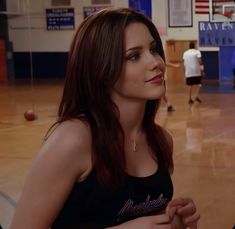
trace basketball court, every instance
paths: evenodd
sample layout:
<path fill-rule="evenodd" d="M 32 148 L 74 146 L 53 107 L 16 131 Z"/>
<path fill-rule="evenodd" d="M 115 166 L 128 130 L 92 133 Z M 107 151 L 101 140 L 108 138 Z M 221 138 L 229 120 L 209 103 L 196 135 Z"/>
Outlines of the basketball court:
<path fill-rule="evenodd" d="M 227 45 L 202 49 L 207 51 L 219 50 L 219 66 L 209 66 L 213 68 L 218 67 L 219 80 L 215 82 L 213 79 L 205 82 L 202 87 L 201 94 L 202 104 L 195 103 L 189 107 L 187 100 L 188 89 L 185 85 L 183 67 L 177 68 L 168 68 L 168 77 L 167 94 L 176 111 L 169 113 L 164 103 L 162 103 L 156 118 L 156 122 L 163 126 L 172 134 L 174 141 L 174 157 L 175 167 L 173 178 L 175 189 L 175 197 L 184 196 L 193 198 L 199 210 L 201 217 L 198 229 L 231 229 L 235 223 L 235 117 L 235 90 L 233 89 L 230 59 L 232 53 L 235 49 L 235 45 Z M 7 76 L 6 63 L 0 58 L 0 166 L 0 223 L 3 229 L 8 229 L 13 215 L 17 200 L 20 195 L 26 174 L 42 143 L 45 135 L 50 126 L 55 122 L 57 109 L 63 86 L 63 79 L 39 79 L 33 75 L 36 71 L 32 64 L 32 59 L 37 57 L 29 55 L 28 60 L 31 65 L 28 79 L 8 80 Z M 235 1 L 227 1 L 209 0 L 208 23 L 223 23 L 228 29 L 235 25 Z M 171 39 L 165 46 L 167 60 L 178 63 L 182 58 L 182 54 L 187 48 L 190 40 Z M 29 109 L 33 109 L 37 117 L 34 121 L 25 121 L 24 112 Z M 32 30 L 41 26 L 36 19 L 41 16 L 37 13 L 30 25 Z M 5 12 L 8 17 L 15 21 L 21 12 Z M 32 34 L 28 33 L 26 38 L 31 42 Z M 5 46 L 0 44 L 0 49 L 5 50 Z M 200 41 L 195 40 L 199 46 Z"/>

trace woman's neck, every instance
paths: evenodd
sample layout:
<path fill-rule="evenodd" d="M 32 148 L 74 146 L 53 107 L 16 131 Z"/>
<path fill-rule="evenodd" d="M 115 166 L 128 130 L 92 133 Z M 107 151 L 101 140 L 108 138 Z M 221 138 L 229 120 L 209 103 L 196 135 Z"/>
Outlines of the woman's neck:
<path fill-rule="evenodd" d="M 144 111 L 145 105 L 143 106 L 142 104 L 138 106 L 130 106 L 126 109 L 124 109 L 120 110 L 120 122 L 123 129 L 125 135 L 127 135 L 131 138 L 135 138 L 142 130 L 142 124 L 144 115 Z"/>
<path fill-rule="evenodd" d="M 135 143 L 135 139 L 139 136 L 142 131 L 142 124 L 144 116 L 146 104 L 147 101 L 145 100 L 128 98 L 121 96 L 117 93 L 113 93 L 112 98 L 118 109 L 120 113 L 119 120 L 121 125 L 124 132 L 125 137 L 126 141 L 128 139 L 132 141 L 133 141 L 133 147 L 136 148 Z"/>

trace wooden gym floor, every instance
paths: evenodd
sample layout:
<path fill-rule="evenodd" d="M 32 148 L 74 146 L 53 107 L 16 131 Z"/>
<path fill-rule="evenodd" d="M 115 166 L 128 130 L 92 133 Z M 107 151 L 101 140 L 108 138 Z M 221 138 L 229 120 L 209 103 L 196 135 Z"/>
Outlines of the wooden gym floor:
<path fill-rule="evenodd" d="M 174 140 L 174 153 L 175 169 L 173 177 L 175 189 L 175 197 L 181 196 L 192 197 L 195 201 L 201 215 L 199 229 L 231 229 L 235 223 L 235 117 L 235 91 L 229 86 L 221 89 L 215 86 L 203 86 L 201 94 L 202 104 L 195 104 L 190 107 L 187 103 L 188 90 L 183 83 L 174 83 L 169 85 L 168 92 L 168 96 L 177 111 L 171 113 L 167 113 L 165 103 L 162 104 L 156 120 L 159 124 L 165 126 L 173 136 Z M 35 82 L 33 87 L 28 82 L 0 83 L 0 223 L 4 229 L 8 229 L 13 213 L 16 202 L 20 194 L 26 173 L 42 142 L 44 136 L 50 125 L 54 122 L 57 106 L 62 90 L 62 82 L 50 82 L 43 81 L 39 82 Z M 34 108 L 38 118 L 36 121 L 30 122 L 24 120 L 23 113 L 29 108 Z"/>

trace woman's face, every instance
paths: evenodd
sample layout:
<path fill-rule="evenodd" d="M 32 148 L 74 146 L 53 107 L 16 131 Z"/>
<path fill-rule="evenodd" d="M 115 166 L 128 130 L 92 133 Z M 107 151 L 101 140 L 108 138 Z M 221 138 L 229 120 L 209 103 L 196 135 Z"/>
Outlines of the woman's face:
<path fill-rule="evenodd" d="M 164 80 L 165 64 L 163 60 L 158 53 L 159 48 L 148 29 L 143 23 L 136 22 L 128 25 L 125 30 L 124 45 L 125 43 L 125 58 L 121 76 L 119 78 L 114 87 L 113 94 L 113 99 L 120 97 L 123 99 L 145 100 L 158 99 L 162 97 L 165 91 L 164 84 L 163 85 Z"/>

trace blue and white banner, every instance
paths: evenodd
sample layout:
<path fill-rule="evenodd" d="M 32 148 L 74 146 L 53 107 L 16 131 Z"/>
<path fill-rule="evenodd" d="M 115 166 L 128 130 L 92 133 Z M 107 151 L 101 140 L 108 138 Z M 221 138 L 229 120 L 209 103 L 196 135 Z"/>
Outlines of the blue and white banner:
<path fill-rule="evenodd" d="M 75 8 L 49 8 L 51 9 L 46 9 L 47 31 L 48 30 L 70 30 L 75 28 L 74 9 Z"/>
<path fill-rule="evenodd" d="M 199 39 L 199 46 L 204 47 L 215 47 L 231 45 L 235 45 L 235 22 L 214 22 L 202 21 L 198 23 Z"/>

